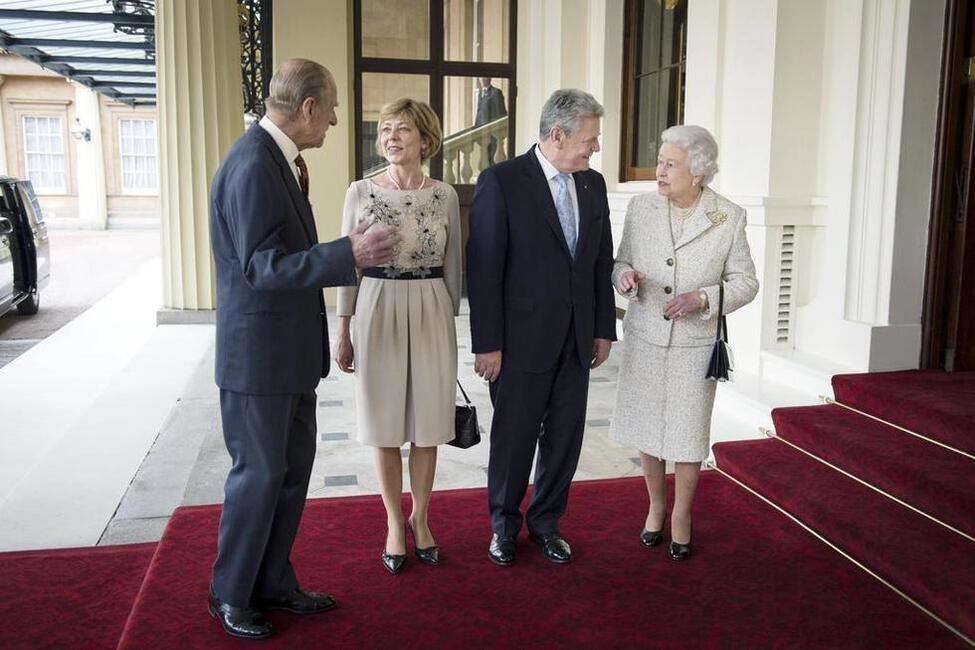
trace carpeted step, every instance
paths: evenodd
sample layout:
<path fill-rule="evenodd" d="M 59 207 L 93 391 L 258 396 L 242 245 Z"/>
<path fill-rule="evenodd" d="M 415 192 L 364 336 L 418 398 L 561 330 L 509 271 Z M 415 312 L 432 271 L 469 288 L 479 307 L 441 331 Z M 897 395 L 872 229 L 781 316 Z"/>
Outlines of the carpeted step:
<path fill-rule="evenodd" d="M 485 489 L 434 492 L 431 524 L 441 548 L 443 563 L 436 567 L 423 566 L 411 555 L 401 575 L 389 576 L 379 562 L 387 522 L 379 496 L 309 500 L 292 557 L 304 587 L 333 593 L 340 603 L 336 611 L 317 616 L 269 615 L 279 632 L 261 648 L 420 648 L 569 647 L 963 647 L 954 635 L 774 510 L 716 473 L 704 472 L 700 479 L 694 527 L 694 558 L 682 563 L 670 560 L 663 546 L 648 551 L 637 540 L 648 507 L 642 478 L 573 483 L 569 510 L 560 527 L 574 550 L 570 565 L 552 565 L 521 533 L 516 566 L 497 568 L 486 558 L 489 535 Z M 219 515 L 218 507 L 179 508 L 172 516 L 120 642 L 120 648 L 239 648 L 206 613 L 206 595 Z"/>
<path fill-rule="evenodd" d="M 771 411 L 777 435 L 829 463 L 946 523 L 975 537 L 975 461 L 966 457 L 835 405 L 780 408 Z"/>
<path fill-rule="evenodd" d="M 971 639 L 975 636 L 975 543 L 935 523 L 775 439 L 718 443 L 713 448 L 718 467 L 785 510 L 875 572 Z"/>
<path fill-rule="evenodd" d="M 7 650 L 49 648 L 109 649 L 115 647 L 156 547 L 156 543 L 86 548 L 10 552 L 0 554 L 0 648 Z"/>
<path fill-rule="evenodd" d="M 837 375 L 832 378 L 833 391 L 837 401 L 970 454 L 975 453 L 975 372 L 912 371 Z"/>

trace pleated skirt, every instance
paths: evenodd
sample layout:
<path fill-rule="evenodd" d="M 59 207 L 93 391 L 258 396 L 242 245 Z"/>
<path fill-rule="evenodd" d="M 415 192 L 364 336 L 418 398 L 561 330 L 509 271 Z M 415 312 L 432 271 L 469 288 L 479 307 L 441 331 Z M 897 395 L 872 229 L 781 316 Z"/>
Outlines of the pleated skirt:
<path fill-rule="evenodd" d="M 705 379 L 713 346 L 687 347 L 657 346 L 631 335 L 626 340 L 619 373 L 617 399 L 611 439 L 651 456 L 677 462 L 699 462 L 708 458 L 710 447 L 710 430 L 716 382 Z"/>
<path fill-rule="evenodd" d="M 358 439 L 362 444 L 379 447 L 400 447 L 407 442 L 423 447 L 435 446 L 453 440 L 457 366 L 456 334 L 452 302 L 442 279 L 398 280 L 362 277 L 352 325 L 358 423 Z"/>

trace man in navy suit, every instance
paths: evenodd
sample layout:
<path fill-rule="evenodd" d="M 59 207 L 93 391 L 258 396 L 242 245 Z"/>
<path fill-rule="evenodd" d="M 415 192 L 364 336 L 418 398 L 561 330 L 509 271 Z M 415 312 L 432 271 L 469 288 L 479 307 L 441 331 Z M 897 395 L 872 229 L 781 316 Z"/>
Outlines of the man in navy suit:
<path fill-rule="evenodd" d="M 233 637 L 263 638 L 274 631 L 260 610 L 281 609 L 302 615 L 327 611 L 336 605 L 330 596 L 301 590 L 289 557 L 303 509 L 316 448 L 316 386 L 329 370 L 328 338 L 322 287 L 356 284 L 356 267 L 372 267 L 389 260 L 398 236 L 391 228 L 364 223 L 346 237 L 320 245 L 308 197 L 309 176 L 300 150 L 321 147 L 329 126 L 336 125 L 337 88 L 330 72 L 315 62 L 295 58 L 282 63 L 271 80 L 266 116 L 237 140 L 217 171 L 211 190 L 210 230 L 216 270 L 216 381 L 219 385 L 224 438 L 233 462 L 227 481 L 209 597 L 209 611 Z"/>
<path fill-rule="evenodd" d="M 471 332 L 476 372 L 488 381 L 494 409 L 488 476 L 489 502 L 493 532 L 488 558 L 503 567 L 515 563 L 515 540 L 522 524 L 521 502 L 526 490 L 537 445 L 538 454 L 533 493 L 525 516 L 531 540 L 540 545 L 545 557 L 556 563 L 569 563 L 572 550 L 559 531 L 559 520 L 566 510 L 570 483 L 577 466 L 584 431 L 589 372 L 607 359 L 615 333 L 615 308 L 611 278 L 613 250 L 605 182 L 599 173 L 589 169 L 589 159 L 599 148 L 601 107 L 591 95 L 576 89 L 557 90 L 544 105 L 540 122 L 540 141 L 525 154 L 485 170 L 479 176 L 470 215 L 470 235 L 467 252 Z"/>

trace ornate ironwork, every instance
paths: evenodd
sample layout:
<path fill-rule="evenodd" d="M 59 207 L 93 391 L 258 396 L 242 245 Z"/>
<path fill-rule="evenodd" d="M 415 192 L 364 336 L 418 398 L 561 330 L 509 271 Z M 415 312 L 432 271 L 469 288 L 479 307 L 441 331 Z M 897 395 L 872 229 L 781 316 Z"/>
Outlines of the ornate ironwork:
<path fill-rule="evenodd" d="M 114 15 L 135 15 L 151 17 L 155 15 L 155 0 L 111 0 Z M 155 61 L 154 25 L 145 26 L 122 23 L 117 23 L 113 26 L 115 32 L 144 37 L 147 45 L 151 46 L 146 52 L 146 60 Z"/>
<path fill-rule="evenodd" d="M 272 0 L 238 0 L 238 11 L 241 42 L 241 64 L 242 68 L 244 109 L 245 113 L 258 118 L 265 114 L 264 99 L 268 95 L 272 66 L 272 39 L 271 34 Z"/>

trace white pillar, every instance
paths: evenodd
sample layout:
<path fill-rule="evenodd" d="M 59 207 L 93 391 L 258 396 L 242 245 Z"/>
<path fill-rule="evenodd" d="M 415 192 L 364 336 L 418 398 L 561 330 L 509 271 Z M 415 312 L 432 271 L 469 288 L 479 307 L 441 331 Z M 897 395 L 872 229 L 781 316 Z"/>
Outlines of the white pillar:
<path fill-rule="evenodd" d="M 3 104 L 0 100 L 0 175 L 9 175 L 9 170 L 7 165 L 6 148 L 3 124 L 4 124 L 3 113 Z M 5 76 L 0 74 L 0 86 L 2 86 L 5 80 Z"/>
<path fill-rule="evenodd" d="M 161 221 L 163 262 L 164 308 L 181 310 L 209 310 L 215 307 L 213 264 L 209 238 L 208 201 L 210 185 L 219 163 L 243 129 L 243 104 L 237 5 L 234 0 L 158 0 L 156 16 L 157 83 L 159 117 Z"/>
<path fill-rule="evenodd" d="M 91 137 L 75 141 L 76 161 L 76 171 L 79 224 L 84 228 L 104 230 L 107 226 L 107 194 L 105 176 L 105 164 L 102 146 L 102 134 L 98 93 L 80 84 L 73 83 L 75 90 L 75 116 L 78 123 L 69 125 L 69 130 L 78 126 L 88 129 Z"/>

